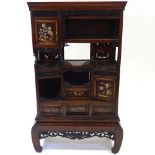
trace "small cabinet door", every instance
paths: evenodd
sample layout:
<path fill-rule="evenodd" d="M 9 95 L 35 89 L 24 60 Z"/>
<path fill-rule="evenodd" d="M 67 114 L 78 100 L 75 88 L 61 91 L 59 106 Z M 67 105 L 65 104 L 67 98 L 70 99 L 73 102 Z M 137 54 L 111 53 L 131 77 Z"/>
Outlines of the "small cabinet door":
<path fill-rule="evenodd" d="M 112 78 L 108 78 L 110 77 L 106 78 L 96 78 L 94 81 L 94 94 L 96 98 L 107 101 L 113 101 L 115 97 L 115 86 L 116 80 Z"/>
<path fill-rule="evenodd" d="M 54 17 L 50 18 L 50 17 L 48 18 L 38 18 L 34 19 L 34 28 L 33 35 L 34 33 L 33 37 L 34 37 L 33 41 L 35 45 L 35 47 L 39 47 L 44 48 L 49 47 L 54 48 L 52 47 L 57 47 L 59 46 L 60 38 L 60 22 L 59 18 Z"/>

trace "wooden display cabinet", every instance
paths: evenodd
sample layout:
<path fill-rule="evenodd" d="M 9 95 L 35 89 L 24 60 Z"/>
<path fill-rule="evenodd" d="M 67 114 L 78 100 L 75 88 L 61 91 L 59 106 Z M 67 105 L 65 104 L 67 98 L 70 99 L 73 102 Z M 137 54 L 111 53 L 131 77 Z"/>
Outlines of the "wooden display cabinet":
<path fill-rule="evenodd" d="M 116 2 L 28 2 L 29 9 L 31 13 L 32 32 L 33 50 L 35 58 L 35 76 L 37 100 L 37 114 L 34 125 L 32 128 L 32 140 L 34 147 L 37 152 L 41 152 L 42 150 L 40 143 L 41 138 L 60 136 L 72 139 L 82 139 L 95 136 L 102 137 L 106 137 L 114 140 L 114 145 L 111 152 L 116 153 L 119 151 L 123 137 L 123 133 L 118 114 L 118 105 L 119 83 L 121 56 L 122 35 L 123 19 L 123 11 L 127 2 L 121 2 Z M 64 47 L 67 48 L 67 43 L 90 43 L 90 60 L 65 60 L 64 55 Z"/>

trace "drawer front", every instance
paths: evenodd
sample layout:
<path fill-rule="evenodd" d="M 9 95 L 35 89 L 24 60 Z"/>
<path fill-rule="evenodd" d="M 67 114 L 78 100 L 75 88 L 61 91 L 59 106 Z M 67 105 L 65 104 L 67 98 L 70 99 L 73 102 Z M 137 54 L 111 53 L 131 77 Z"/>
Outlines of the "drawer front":
<path fill-rule="evenodd" d="M 43 114 L 47 114 L 60 115 L 62 114 L 62 109 L 60 105 L 44 105 L 46 106 L 42 106 L 42 112 Z"/>
<path fill-rule="evenodd" d="M 94 94 L 96 98 L 107 101 L 113 101 L 115 96 L 115 79 L 105 78 L 96 78 L 94 86 Z"/>
<path fill-rule="evenodd" d="M 91 114 L 96 115 L 100 115 L 113 114 L 114 112 L 113 106 L 104 106 L 94 105 L 93 108 L 93 113 Z"/>
<path fill-rule="evenodd" d="M 46 72 L 47 71 L 43 72 L 38 72 L 38 78 L 42 79 L 40 78 L 46 78 L 50 77 L 55 78 L 60 78 L 60 72 L 56 71 Z"/>
<path fill-rule="evenodd" d="M 79 97 L 84 98 L 85 97 L 89 97 L 89 89 L 87 88 L 79 88 L 75 87 L 77 88 L 65 88 L 64 91 L 64 97 L 69 97 L 74 98 L 78 97 L 79 99 Z"/>
<path fill-rule="evenodd" d="M 66 105 L 66 115 L 88 115 L 89 113 L 89 106 L 87 105 Z"/>
<path fill-rule="evenodd" d="M 66 100 L 64 101 L 60 101 L 46 102 L 41 104 L 43 105 L 40 105 L 40 110 L 41 114 L 56 115 L 65 116 L 78 116 L 83 115 L 88 116 L 92 117 L 90 116 L 107 115 L 113 115 L 114 113 L 114 106 L 112 102 L 107 102 L 101 103 L 104 101 L 96 101 L 99 103 L 91 102 L 93 101 L 88 102 L 84 100 L 79 101 L 73 100 Z"/>

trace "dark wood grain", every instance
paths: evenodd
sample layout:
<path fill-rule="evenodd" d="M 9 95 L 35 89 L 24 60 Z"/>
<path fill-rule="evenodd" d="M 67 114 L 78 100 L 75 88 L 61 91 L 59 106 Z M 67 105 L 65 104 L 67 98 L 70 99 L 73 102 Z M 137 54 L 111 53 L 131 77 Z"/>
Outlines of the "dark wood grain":
<path fill-rule="evenodd" d="M 29 9 L 31 13 L 32 35 L 33 51 L 35 58 L 35 75 L 36 87 L 37 109 L 37 115 L 35 119 L 35 123 L 31 130 L 34 149 L 38 152 L 42 152 L 42 147 L 40 144 L 40 138 L 44 138 L 48 136 L 60 136 L 73 139 L 81 139 L 95 136 L 102 137 L 106 137 L 114 140 L 114 145 L 112 148 L 112 153 L 117 153 L 120 149 L 123 137 L 123 130 L 119 122 L 118 109 L 119 86 L 121 57 L 122 36 L 123 22 L 123 11 L 127 2 L 125 1 L 118 1 L 116 2 L 28 2 Z M 64 60 L 64 50 L 69 42 L 72 43 L 90 43 L 90 60 Z"/>

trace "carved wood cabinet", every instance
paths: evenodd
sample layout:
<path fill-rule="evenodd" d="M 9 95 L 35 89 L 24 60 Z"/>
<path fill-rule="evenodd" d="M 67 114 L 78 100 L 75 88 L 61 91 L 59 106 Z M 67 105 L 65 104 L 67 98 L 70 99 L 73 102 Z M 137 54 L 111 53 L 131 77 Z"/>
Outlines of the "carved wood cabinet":
<path fill-rule="evenodd" d="M 37 115 L 35 119 L 35 123 L 32 129 L 32 140 L 34 147 L 37 152 L 41 152 L 42 150 L 40 143 L 41 138 L 60 136 L 72 139 L 82 139 L 95 136 L 102 137 L 106 137 L 114 140 L 114 145 L 111 152 L 116 153 L 119 151 L 122 141 L 123 135 L 123 131 L 119 121 L 118 110 L 119 78 L 120 74 L 121 52 L 122 39 L 123 11 L 127 2 L 123 1 L 124 2 L 28 2 L 28 4 L 31 15 L 32 35 L 33 51 L 35 58 L 35 65 L 34 63 L 35 73 L 36 90 L 37 100 Z M 90 60 L 65 60 L 65 48 L 68 48 L 67 43 L 90 43 Z"/>

